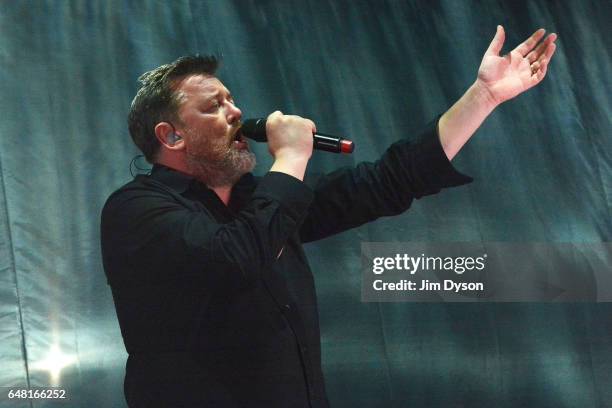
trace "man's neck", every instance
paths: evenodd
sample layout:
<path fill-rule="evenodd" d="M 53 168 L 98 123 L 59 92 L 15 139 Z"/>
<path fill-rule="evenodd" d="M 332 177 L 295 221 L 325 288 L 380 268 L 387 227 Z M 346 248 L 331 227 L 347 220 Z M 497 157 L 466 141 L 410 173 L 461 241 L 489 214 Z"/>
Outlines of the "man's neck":
<path fill-rule="evenodd" d="M 224 203 L 227 207 L 230 199 L 233 186 L 220 186 L 222 187 L 209 188 L 214 191 L 223 203 Z"/>

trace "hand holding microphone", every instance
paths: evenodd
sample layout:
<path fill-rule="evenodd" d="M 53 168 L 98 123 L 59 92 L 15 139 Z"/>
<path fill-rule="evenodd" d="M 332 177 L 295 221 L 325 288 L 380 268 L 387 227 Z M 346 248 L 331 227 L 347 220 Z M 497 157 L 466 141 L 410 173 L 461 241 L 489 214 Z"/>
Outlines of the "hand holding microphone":
<path fill-rule="evenodd" d="M 302 181 L 308 162 L 312 154 L 313 146 L 313 140 L 312 135 L 316 129 L 314 123 L 307 119 L 292 115 L 283 115 L 280 111 L 276 111 L 268 116 L 267 121 L 263 118 L 259 124 L 263 123 L 263 130 L 260 129 L 258 136 L 262 142 L 267 140 L 270 154 L 274 157 L 274 163 L 269 171 L 286 173 Z M 250 131 L 248 126 L 245 133 L 244 125 L 237 134 L 247 137 L 252 136 L 254 132 Z"/>
<path fill-rule="evenodd" d="M 312 156 L 313 142 L 311 135 L 316 129 L 315 124 L 310 120 L 294 115 L 285 115 L 279 111 L 275 111 L 265 119 L 260 119 L 258 123 L 262 127 L 254 126 L 250 132 L 251 120 L 248 120 L 248 124 L 241 127 L 240 132 L 244 136 L 250 138 L 251 134 L 256 135 L 262 141 L 267 142 L 269 151 L 275 158 L 282 156 L 290 158 L 291 160 L 308 159 Z"/>
<path fill-rule="evenodd" d="M 284 115 L 278 111 L 265 118 L 246 119 L 243 124 L 239 132 L 244 136 L 258 142 L 266 142 L 270 143 L 268 139 L 268 134 L 277 130 L 282 132 L 290 130 L 290 126 L 299 125 L 299 120 L 306 121 L 311 124 L 313 137 L 313 144 L 312 148 L 331 152 L 348 154 L 353 152 L 354 148 L 354 143 L 350 140 L 316 131 L 316 127 L 312 121 L 291 115 Z M 271 145 L 271 153 L 273 153 Z"/>

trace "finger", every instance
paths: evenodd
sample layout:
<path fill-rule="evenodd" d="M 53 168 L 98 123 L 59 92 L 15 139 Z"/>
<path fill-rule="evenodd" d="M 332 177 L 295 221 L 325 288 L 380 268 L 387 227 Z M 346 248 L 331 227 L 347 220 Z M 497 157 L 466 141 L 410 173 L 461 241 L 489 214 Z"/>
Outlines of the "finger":
<path fill-rule="evenodd" d="M 542 55 L 550 41 L 551 36 L 549 35 L 547 38 L 539 43 L 536 48 L 529 52 L 526 57 L 529 62 L 532 63 L 534 62 Z"/>
<path fill-rule="evenodd" d="M 268 120 L 274 119 L 283 115 L 281 111 L 277 110 L 268 115 L 267 121 Z"/>
<path fill-rule="evenodd" d="M 527 55 L 535 46 L 545 34 L 545 30 L 542 28 L 540 28 L 526 40 L 515 48 L 513 51 L 519 52 L 523 57 Z"/>
<path fill-rule="evenodd" d="M 533 80 L 537 83 L 543 80 L 546 74 L 547 70 L 547 64 L 543 64 L 545 65 L 540 65 L 540 66 L 532 75 Z"/>
<path fill-rule="evenodd" d="M 532 64 L 532 78 L 537 82 L 543 80 L 546 74 L 549 63 L 556 49 L 556 44 L 552 43 L 547 49 L 543 57 L 537 61 Z"/>
<path fill-rule="evenodd" d="M 551 58 L 556 49 L 556 44 L 554 43 L 549 43 L 546 49 L 538 58 L 534 63 L 538 62 L 541 66 L 546 61 L 550 61 Z"/>
<path fill-rule="evenodd" d="M 498 56 L 503 46 L 505 38 L 505 32 L 502 26 L 498 24 L 497 28 L 496 33 L 485 54 L 486 55 L 493 55 Z"/>
<path fill-rule="evenodd" d="M 312 129 L 312 132 L 315 133 L 316 133 L 316 127 L 315 123 L 311 120 L 307 119 Z"/>
<path fill-rule="evenodd" d="M 550 43 L 555 41 L 557 37 L 556 33 L 552 33 L 533 50 L 529 53 L 526 57 L 530 63 L 532 63 L 538 59 L 544 52 Z"/>

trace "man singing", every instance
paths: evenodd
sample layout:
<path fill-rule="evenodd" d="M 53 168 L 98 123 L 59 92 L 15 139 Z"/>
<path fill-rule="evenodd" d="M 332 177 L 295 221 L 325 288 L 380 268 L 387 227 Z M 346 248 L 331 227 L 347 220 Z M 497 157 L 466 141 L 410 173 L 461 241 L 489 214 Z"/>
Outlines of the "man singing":
<path fill-rule="evenodd" d="M 505 35 L 500 25 L 483 59 L 475 82 L 450 109 L 430 125 L 416 142 L 400 141 L 392 145 L 376 163 L 364 163 L 317 178 L 311 187 L 302 181 L 312 152 L 314 124 L 311 120 L 277 111 L 268 116 L 266 126 L 269 151 L 275 162 L 261 178 L 251 175 L 256 160 L 240 130 L 242 114 L 225 85 L 215 76 L 217 65 L 215 57 L 187 56 L 141 75 L 142 85 L 132 103 L 128 123 L 133 140 L 153 166 L 151 174 L 138 176 L 111 195 L 103 209 L 101 227 L 103 260 L 128 355 L 124 390 L 129 407 L 328 407 L 322 372 L 317 306 L 314 282 L 301 244 L 325 238 L 383 216 L 396 215 L 406 210 L 414 199 L 472 181 L 452 168 L 450 161 L 495 107 L 541 82 L 555 50 L 555 33 L 545 38 L 542 28 L 512 51 L 500 57 Z"/>

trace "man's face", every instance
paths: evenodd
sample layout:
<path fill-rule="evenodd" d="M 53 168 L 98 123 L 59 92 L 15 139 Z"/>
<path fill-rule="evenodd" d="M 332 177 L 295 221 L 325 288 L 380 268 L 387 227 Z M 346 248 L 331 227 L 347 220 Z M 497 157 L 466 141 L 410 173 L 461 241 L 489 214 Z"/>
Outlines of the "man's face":
<path fill-rule="evenodd" d="M 231 186 L 244 174 L 251 171 L 255 165 L 255 156 L 249 149 L 247 141 L 241 136 L 237 138 L 237 132 L 240 126 L 241 112 L 234 104 L 231 95 L 225 86 L 215 77 L 203 75 L 192 75 L 181 81 L 176 90 L 182 99 L 178 113 L 181 123 L 177 124 L 177 133 L 182 136 L 185 143 L 187 167 L 191 173 L 211 187 Z"/>

